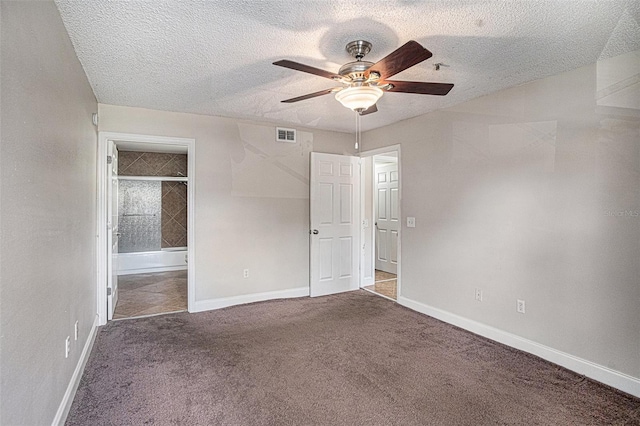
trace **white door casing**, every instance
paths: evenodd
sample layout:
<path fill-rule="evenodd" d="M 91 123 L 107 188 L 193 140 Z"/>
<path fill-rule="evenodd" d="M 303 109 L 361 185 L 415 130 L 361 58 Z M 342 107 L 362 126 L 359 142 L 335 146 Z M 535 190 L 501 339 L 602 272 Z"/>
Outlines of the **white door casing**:
<path fill-rule="evenodd" d="M 195 139 L 111 132 L 101 132 L 98 135 L 97 164 L 98 195 L 97 199 L 96 232 L 96 275 L 97 293 L 96 302 L 98 325 L 105 325 L 108 320 L 108 300 L 107 292 L 109 284 L 108 277 L 111 273 L 111 266 L 110 261 L 112 252 L 111 237 L 111 230 L 108 226 L 109 218 L 108 208 L 110 201 L 108 194 L 110 190 L 111 182 L 110 174 L 111 168 L 106 159 L 110 154 L 109 141 L 116 141 L 130 145 L 135 144 L 137 148 L 144 151 L 153 150 L 162 147 L 162 151 L 187 153 L 188 181 L 187 195 L 188 201 L 187 239 L 188 265 L 188 311 L 193 313 L 197 309 L 195 297 L 196 268 L 195 255 L 195 231 L 196 227 L 195 218 L 195 189 L 196 185 L 195 176 L 195 160 L 196 154 Z"/>
<path fill-rule="evenodd" d="M 107 235 L 109 251 L 107 262 L 107 269 L 112 272 L 107 277 L 108 294 L 107 295 L 107 310 L 108 320 L 112 320 L 118 297 L 118 274 L 117 276 L 118 265 L 117 261 L 118 257 L 119 232 L 118 209 L 118 189 L 119 185 L 118 176 L 118 151 L 115 143 L 109 140 L 109 154 L 111 162 L 108 168 L 108 175 L 109 179 L 108 188 L 108 201 L 107 209 L 108 221 L 107 226 L 109 231 Z"/>
<path fill-rule="evenodd" d="M 400 219 L 399 216 L 399 179 L 397 163 L 388 163 L 386 164 L 376 165 L 374 179 L 375 191 L 375 227 L 376 233 L 375 237 L 376 247 L 376 269 L 390 273 L 397 274 L 398 250 L 398 236 Z"/>
<path fill-rule="evenodd" d="M 109 141 L 109 155 L 111 159 L 108 169 L 109 178 L 108 191 L 108 198 L 109 202 L 107 206 L 108 224 L 108 242 L 109 250 L 108 263 L 107 267 L 111 272 L 108 276 L 108 286 L 107 307 L 108 319 L 112 320 L 117 302 L 118 293 L 117 258 L 119 239 L 118 204 L 118 153 L 116 145 L 113 141 Z"/>
<path fill-rule="evenodd" d="M 310 249 L 310 293 L 312 297 L 359 289 L 360 203 L 360 181 L 359 158 L 355 157 L 311 152 L 310 209 L 311 240 Z"/>

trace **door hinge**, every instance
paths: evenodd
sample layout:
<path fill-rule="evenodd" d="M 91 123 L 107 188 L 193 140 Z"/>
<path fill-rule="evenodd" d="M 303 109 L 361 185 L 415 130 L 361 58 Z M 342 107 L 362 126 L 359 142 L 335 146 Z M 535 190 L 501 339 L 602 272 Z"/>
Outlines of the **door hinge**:
<path fill-rule="evenodd" d="M 112 294 L 112 288 L 108 287 L 107 290 L 107 296 L 111 296 Z"/>
<path fill-rule="evenodd" d="M 111 156 L 107 156 L 107 164 L 112 164 L 113 161 L 113 157 Z"/>

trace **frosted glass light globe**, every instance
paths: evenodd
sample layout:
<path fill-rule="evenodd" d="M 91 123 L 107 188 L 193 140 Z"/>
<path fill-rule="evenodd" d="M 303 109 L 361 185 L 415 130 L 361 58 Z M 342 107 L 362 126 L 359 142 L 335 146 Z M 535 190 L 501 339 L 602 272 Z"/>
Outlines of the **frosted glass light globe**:
<path fill-rule="evenodd" d="M 377 102 L 383 94 L 383 92 L 380 88 L 373 86 L 356 86 L 354 87 L 350 87 L 343 89 L 336 93 L 335 97 L 342 105 L 355 111 L 360 111 L 365 110 L 377 103 Z"/>

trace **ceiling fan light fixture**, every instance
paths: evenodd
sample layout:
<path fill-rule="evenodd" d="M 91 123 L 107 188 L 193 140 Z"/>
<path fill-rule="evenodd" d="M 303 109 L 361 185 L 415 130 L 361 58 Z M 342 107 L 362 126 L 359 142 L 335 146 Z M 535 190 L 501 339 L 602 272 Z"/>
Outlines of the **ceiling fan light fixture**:
<path fill-rule="evenodd" d="M 355 111 L 360 111 L 365 110 L 377 103 L 377 102 L 383 94 L 383 92 L 380 88 L 372 86 L 355 86 L 343 89 L 336 93 L 335 98 L 344 106 Z"/>

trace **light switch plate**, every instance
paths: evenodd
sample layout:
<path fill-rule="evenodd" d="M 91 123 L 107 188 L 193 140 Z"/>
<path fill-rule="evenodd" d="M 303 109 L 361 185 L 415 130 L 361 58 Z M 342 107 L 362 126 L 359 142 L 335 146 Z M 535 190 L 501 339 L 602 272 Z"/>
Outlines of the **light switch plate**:
<path fill-rule="evenodd" d="M 415 226 L 415 217 L 407 217 L 407 227 L 412 228 L 416 227 Z"/>

